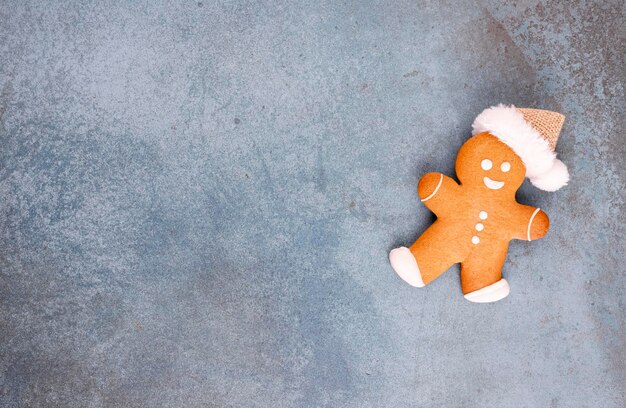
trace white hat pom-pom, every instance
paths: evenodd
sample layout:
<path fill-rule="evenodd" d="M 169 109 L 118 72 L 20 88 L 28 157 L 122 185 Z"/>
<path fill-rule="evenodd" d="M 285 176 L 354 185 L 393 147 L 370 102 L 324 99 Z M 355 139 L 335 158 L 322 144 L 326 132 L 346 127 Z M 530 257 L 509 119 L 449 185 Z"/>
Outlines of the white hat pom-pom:
<path fill-rule="evenodd" d="M 569 179 L 569 175 L 567 167 L 562 161 L 555 159 L 553 164 L 550 170 L 535 177 L 530 178 L 531 183 L 538 188 L 545 191 L 553 192 L 568 184 Z"/>

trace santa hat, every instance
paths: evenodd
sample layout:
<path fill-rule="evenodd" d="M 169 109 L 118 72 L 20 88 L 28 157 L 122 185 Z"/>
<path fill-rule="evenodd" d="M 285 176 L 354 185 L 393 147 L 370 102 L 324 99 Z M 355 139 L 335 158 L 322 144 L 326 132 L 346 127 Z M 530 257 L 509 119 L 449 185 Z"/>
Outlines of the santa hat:
<path fill-rule="evenodd" d="M 566 185 L 569 180 L 568 170 L 564 163 L 556 158 L 555 147 L 565 118 L 562 114 L 545 110 L 517 108 L 500 104 L 486 109 L 478 115 L 473 124 L 473 135 L 488 132 L 510 147 L 524 162 L 526 169 L 526 175 L 537 188 L 547 191 L 555 191 Z"/>

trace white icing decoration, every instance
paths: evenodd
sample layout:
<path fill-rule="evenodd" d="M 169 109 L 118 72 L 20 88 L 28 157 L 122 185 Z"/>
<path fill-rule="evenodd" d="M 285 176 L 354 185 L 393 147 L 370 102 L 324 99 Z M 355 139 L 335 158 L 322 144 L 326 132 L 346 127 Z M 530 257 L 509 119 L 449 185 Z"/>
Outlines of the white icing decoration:
<path fill-rule="evenodd" d="M 531 241 L 530 231 L 531 227 L 531 225 L 536 215 L 540 210 L 538 207 L 533 213 L 528 224 L 527 231 L 527 237 L 528 241 Z"/>
<path fill-rule="evenodd" d="M 438 191 L 442 184 L 443 178 L 443 174 L 440 174 L 440 179 L 434 191 L 427 197 L 423 199 L 421 199 L 421 202 L 424 202 L 432 198 Z"/>
<path fill-rule="evenodd" d="M 497 181 L 492 179 L 488 177 L 483 177 L 483 181 L 486 187 L 493 190 L 497 190 L 503 187 L 506 184 L 502 181 Z"/>
<path fill-rule="evenodd" d="M 510 292 L 510 288 L 508 283 L 505 279 L 501 279 L 501 280 L 483 288 L 469 293 L 464 296 L 467 300 L 472 302 L 479 303 L 486 303 L 498 301 L 508 296 Z"/>
<path fill-rule="evenodd" d="M 400 278 L 402 279 L 410 285 L 416 287 L 423 287 L 425 286 L 416 260 L 408 248 L 404 247 L 394 249 L 390 252 L 389 257 L 391 265 Z"/>
<path fill-rule="evenodd" d="M 491 169 L 493 164 L 491 160 L 487 159 L 485 159 L 481 161 L 481 168 L 484 170 L 489 170 Z"/>
<path fill-rule="evenodd" d="M 478 223 L 475 225 L 475 229 L 480 232 L 480 231 L 484 230 L 484 225 L 482 223 Z"/>
<path fill-rule="evenodd" d="M 473 236 L 471 240 L 473 244 L 478 244 L 480 242 L 480 238 L 477 236 Z"/>
<path fill-rule="evenodd" d="M 487 219 L 488 215 L 489 214 L 485 211 L 480 211 L 479 216 L 480 219 L 483 220 Z"/>
<path fill-rule="evenodd" d="M 502 172 L 506 172 L 510 171 L 511 167 L 510 163 L 505 161 L 501 165 L 501 170 Z"/>

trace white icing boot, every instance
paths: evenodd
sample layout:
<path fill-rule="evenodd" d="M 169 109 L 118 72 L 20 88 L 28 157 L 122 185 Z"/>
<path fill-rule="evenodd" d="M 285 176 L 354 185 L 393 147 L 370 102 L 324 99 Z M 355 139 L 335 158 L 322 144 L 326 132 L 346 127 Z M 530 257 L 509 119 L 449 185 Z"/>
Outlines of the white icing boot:
<path fill-rule="evenodd" d="M 475 291 L 469 293 L 464 296 L 467 300 L 477 303 L 487 303 L 499 301 L 509 295 L 510 289 L 508 282 L 504 279 L 502 279 L 490 285 Z"/>
<path fill-rule="evenodd" d="M 394 249 L 390 252 L 389 257 L 391 265 L 400 278 L 412 286 L 421 288 L 425 286 L 416 260 L 408 248 L 404 247 L 401 247 Z"/>

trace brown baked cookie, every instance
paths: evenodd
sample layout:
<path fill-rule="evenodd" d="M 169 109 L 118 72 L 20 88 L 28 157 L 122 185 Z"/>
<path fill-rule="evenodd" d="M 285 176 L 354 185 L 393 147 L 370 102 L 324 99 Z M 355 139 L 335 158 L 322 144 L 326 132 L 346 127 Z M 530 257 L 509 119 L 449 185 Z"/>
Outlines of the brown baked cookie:
<path fill-rule="evenodd" d="M 422 202 L 437 216 L 437 220 L 409 247 L 395 248 L 390 254 L 391 265 L 400 277 L 412 286 L 421 287 L 431 282 L 456 263 L 461 263 L 461 286 L 466 299 L 480 303 L 497 301 L 507 296 L 510 290 L 507 281 L 502 278 L 502 269 L 511 239 L 534 240 L 543 237 L 549 229 L 549 219 L 544 211 L 517 203 L 514 195 L 526 176 L 538 187 L 548 191 L 554 191 L 566 184 L 569 178 L 565 165 L 557 159 L 553 151 L 564 117 L 554 112 L 518 109 L 512 106 L 502 105 L 485 110 L 474 122 L 474 135 L 461 148 L 456 159 L 456 172 L 461 184 L 440 173 L 427 173 L 418 182 L 418 194 Z"/>

